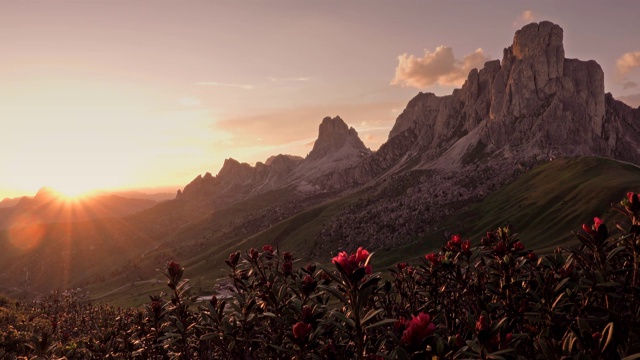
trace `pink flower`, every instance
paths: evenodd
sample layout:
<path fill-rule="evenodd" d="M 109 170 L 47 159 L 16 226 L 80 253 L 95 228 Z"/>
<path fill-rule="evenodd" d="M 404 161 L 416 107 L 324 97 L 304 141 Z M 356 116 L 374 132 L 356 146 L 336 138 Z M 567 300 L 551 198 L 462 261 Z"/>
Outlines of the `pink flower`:
<path fill-rule="evenodd" d="M 305 340 L 310 332 L 312 331 L 312 327 L 311 324 L 306 324 L 303 322 L 298 322 L 292 326 L 292 331 L 295 339 L 300 340 Z"/>
<path fill-rule="evenodd" d="M 273 253 L 274 249 L 275 248 L 271 245 L 263 245 L 262 249 L 263 251 L 264 252 Z"/>
<path fill-rule="evenodd" d="M 413 316 L 411 321 L 408 323 L 407 327 L 404 331 L 401 338 L 402 343 L 406 345 L 418 345 L 428 336 L 432 335 L 435 331 L 436 326 L 430 320 L 429 314 L 421 313 L 417 316 Z"/>

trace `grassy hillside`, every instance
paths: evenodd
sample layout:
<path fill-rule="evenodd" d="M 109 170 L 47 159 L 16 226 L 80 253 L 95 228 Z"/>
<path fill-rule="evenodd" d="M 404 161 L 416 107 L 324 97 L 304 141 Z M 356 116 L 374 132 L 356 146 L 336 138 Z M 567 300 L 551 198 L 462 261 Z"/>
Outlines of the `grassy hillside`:
<path fill-rule="evenodd" d="M 460 233 L 476 242 L 486 231 L 510 224 L 514 227 L 526 248 L 549 252 L 560 246 L 564 246 L 574 243 L 575 239 L 571 232 L 579 229 L 583 223 L 589 223 L 596 215 L 608 223 L 611 232 L 615 227 L 612 221 L 617 218 L 610 205 L 623 199 L 627 191 L 640 192 L 640 168 L 634 165 L 601 158 L 558 159 L 541 165 L 521 176 L 514 182 L 491 194 L 482 201 L 457 213 L 442 224 L 440 230 L 417 241 L 381 254 L 379 261 L 385 265 L 415 257 L 438 248 L 446 242 L 444 233 L 451 234 Z"/>
<path fill-rule="evenodd" d="M 259 248 L 264 244 L 273 244 L 286 251 L 293 251 L 302 266 L 311 261 L 329 262 L 331 257 L 338 251 L 338 243 L 317 243 L 318 236 L 326 224 L 344 209 L 373 196 L 377 189 L 365 189 L 334 200 L 327 201 L 276 223 L 255 235 L 251 229 L 245 233 L 244 228 L 251 227 L 256 215 L 272 211 L 270 205 L 280 203 L 286 194 L 273 192 L 220 209 L 210 214 L 202 213 L 200 218 L 179 226 L 178 230 L 157 237 L 158 229 L 166 229 L 152 215 L 180 214 L 178 219 L 194 210 L 159 209 L 173 205 L 166 203 L 128 220 L 125 231 L 114 232 L 115 224 L 84 224 L 85 231 L 74 230 L 69 238 L 78 240 L 84 236 L 93 240 L 83 246 L 69 248 L 74 255 L 80 255 L 83 260 L 76 260 L 54 273 L 64 272 L 67 276 L 63 283 L 73 284 L 103 274 L 104 280 L 88 287 L 93 297 L 100 296 L 97 300 L 122 305 L 137 305 L 148 300 L 148 294 L 158 293 L 165 285 L 154 281 L 163 277 L 153 269 L 163 267 L 165 260 L 177 260 L 187 267 L 187 274 L 197 291 L 210 292 L 217 280 L 226 276 L 224 260 L 233 251 L 245 251 L 252 247 Z M 476 242 L 485 231 L 509 224 L 513 225 L 527 248 L 549 251 L 574 242 L 571 232 L 596 216 L 602 217 L 613 228 L 610 203 L 620 201 L 627 191 L 640 191 L 640 167 L 601 158 L 577 159 L 558 159 L 544 164 L 523 175 L 514 182 L 489 195 L 480 203 L 472 204 L 437 225 L 436 231 L 412 242 L 389 249 L 370 249 L 376 252 L 373 265 L 379 268 L 392 265 L 400 261 L 416 261 L 425 254 L 443 245 L 447 234 L 460 233 Z M 21 261 L 30 259 L 42 262 L 39 270 L 45 270 L 48 260 L 57 261 L 60 267 L 60 258 L 51 259 L 52 252 L 38 252 L 38 256 L 16 253 L 6 238 L 0 243 L 11 260 L 6 263 L 12 269 L 11 276 L 25 277 Z M 62 229 L 61 225 L 49 225 L 42 243 L 55 243 L 56 228 Z M 115 232 L 120 240 L 120 246 L 107 245 Z M 393 191 L 399 194 L 406 191 L 406 186 L 395 183 Z M 112 272 L 113 265 L 131 275 L 124 277 Z M 124 238 L 136 238 L 134 244 L 121 243 Z M 78 271 L 91 262 L 91 272 Z M 100 227 L 103 234 L 96 234 Z"/>

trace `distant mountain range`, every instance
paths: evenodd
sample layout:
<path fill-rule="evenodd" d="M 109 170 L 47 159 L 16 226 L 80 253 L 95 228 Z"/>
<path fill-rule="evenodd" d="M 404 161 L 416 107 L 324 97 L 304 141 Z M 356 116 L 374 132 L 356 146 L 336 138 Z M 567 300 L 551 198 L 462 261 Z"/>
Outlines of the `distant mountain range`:
<path fill-rule="evenodd" d="M 482 69 L 473 69 L 462 87 L 445 96 L 419 92 L 399 115 L 385 143 L 376 151 L 368 150 L 356 133 L 340 116 L 324 118 L 319 126 L 318 138 L 307 158 L 279 154 L 253 166 L 228 158 L 217 174 L 199 175 L 176 194 L 175 199 L 155 205 L 145 201 L 113 197 L 96 200 L 92 209 L 101 208 L 100 216 L 144 210 L 116 219 L 78 223 L 71 233 L 53 224 L 34 232 L 49 240 L 21 250 L 12 244 L 17 236 L 0 231 L 0 260 L 5 264 L 1 280 L 18 290 L 41 291 L 57 287 L 100 284 L 99 289 L 120 287 L 129 282 L 150 280 L 163 261 L 179 259 L 202 289 L 212 286 L 229 252 L 269 243 L 294 251 L 299 259 L 326 261 L 333 252 L 365 246 L 372 250 L 383 249 L 376 257 L 380 262 L 408 259 L 423 251 L 441 246 L 449 231 L 476 234 L 479 226 L 500 226 L 513 219 L 527 221 L 521 238 L 525 245 L 545 249 L 570 241 L 569 232 L 591 216 L 606 213 L 608 203 L 640 182 L 638 167 L 622 163 L 640 164 L 640 108 L 632 108 L 604 93 L 604 72 L 596 62 L 565 58 L 562 27 L 549 22 L 529 24 L 516 32 L 512 44 L 504 50 L 502 60 L 488 61 Z M 146 290 L 125 295 L 131 304 L 147 301 Z M 68 256 L 70 267 L 57 270 L 51 259 Z M 60 235 L 76 246 L 66 252 L 55 244 Z M 527 226 L 544 221 L 544 238 Z M 24 204 L 40 210 L 46 202 L 45 192 L 39 201 Z M 29 213 L 44 213 L 43 218 L 58 221 L 49 211 L 29 209 Z M 109 300 L 119 300 L 124 294 L 116 292 Z M 490 225 L 489 213 L 501 223 Z M 82 274 L 64 279 L 65 272 Z M 582 201 L 583 206 L 569 202 Z"/>
<path fill-rule="evenodd" d="M 22 197 L 8 202 L 14 206 L 0 208 L 0 230 L 15 227 L 21 227 L 31 225 L 35 223 L 58 223 L 84 221 L 103 218 L 114 218 L 128 215 L 148 209 L 157 204 L 155 200 L 129 198 L 108 194 L 103 194 L 81 197 L 77 199 L 68 199 L 52 188 L 41 188 L 34 197 Z"/>

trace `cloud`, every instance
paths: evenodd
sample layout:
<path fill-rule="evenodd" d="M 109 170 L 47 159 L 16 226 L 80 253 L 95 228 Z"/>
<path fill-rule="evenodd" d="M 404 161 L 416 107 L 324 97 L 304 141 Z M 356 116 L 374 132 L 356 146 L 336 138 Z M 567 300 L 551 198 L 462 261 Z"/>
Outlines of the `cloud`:
<path fill-rule="evenodd" d="M 474 68 L 480 69 L 489 58 L 481 48 L 470 54 L 466 55 L 461 60 L 455 58 L 451 47 L 445 46 L 439 46 L 433 53 L 425 49 L 425 53 L 424 57 L 417 57 L 413 55 L 403 54 L 398 57 L 399 63 L 395 71 L 395 77 L 391 80 L 391 85 L 396 85 L 413 87 L 418 88 L 425 88 L 433 85 L 454 86 L 458 86 L 462 85 L 467 77 L 470 70 Z"/>
<path fill-rule="evenodd" d="M 329 104 L 322 106 L 291 108 L 269 113 L 224 119 L 214 123 L 214 130 L 230 134 L 235 146 L 255 146 L 257 138 L 263 138 L 259 145 L 277 147 L 300 142 L 301 145 L 314 142 L 318 134 L 318 126 L 325 116 L 333 117 L 338 115 L 350 126 L 355 127 L 362 138 L 371 132 L 389 133 L 396 117 L 389 113 L 389 108 L 398 108 L 406 104 L 399 102 L 384 102 L 382 103 L 359 104 L 353 105 Z M 366 144 L 373 148 L 377 148 L 385 137 L 380 135 L 380 143 Z"/>
<path fill-rule="evenodd" d="M 616 67 L 619 75 L 624 76 L 636 68 L 640 68 L 640 51 L 633 52 L 627 52 L 617 59 L 616 63 Z"/>
<path fill-rule="evenodd" d="M 206 86 L 227 87 L 231 87 L 238 88 L 246 90 L 251 90 L 255 88 L 255 86 L 253 85 L 241 84 L 234 84 L 215 82 L 208 82 L 204 81 L 206 82 L 198 82 L 195 84 L 200 85 Z"/>
<path fill-rule="evenodd" d="M 640 93 L 636 94 L 634 94 L 625 96 L 621 96 L 616 99 L 619 100 L 634 108 L 636 108 L 640 107 Z"/>
<path fill-rule="evenodd" d="M 312 80 L 312 78 L 310 77 L 300 77 L 286 78 L 268 77 L 268 80 L 272 82 L 308 82 Z"/>
<path fill-rule="evenodd" d="M 631 89 L 636 88 L 640 85 L 636 82 L 632 81 L 627 81 L 622 84 L 623 86 L 623 90 Z"/>
<path fill-rule="evenodd" d="M 517 18 L 513 23 L 513 27 L 516 27 L 520 25 L 527 24 L 533 22 L 537 19 L 537 15 L 531 10 L 524 10 Z"/>

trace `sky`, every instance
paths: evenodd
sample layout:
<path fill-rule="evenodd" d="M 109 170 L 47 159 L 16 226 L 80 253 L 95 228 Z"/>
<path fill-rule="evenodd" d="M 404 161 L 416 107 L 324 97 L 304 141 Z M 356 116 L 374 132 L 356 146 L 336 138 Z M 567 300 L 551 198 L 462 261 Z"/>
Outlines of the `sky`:
<path fill-rule="evenodd" d="M 566 57 L 598 61 L 605 73 L 605 90 L 634 106 L 640 106 L 640 1 L 549 1 L 271 0 L 199 1 L 135 0 L 0 0 L 0 198 L 34 194 L 43 185 L 71 194 L 93 190 L 182 188 L 200 173 L 217 173 L 226 157 L 253 164 L 280 153 L 304 156 L 311 150 L 322 117 L 338 115 L 357 130 L 364 143 L 374 151 L 387 139 L 388 132 L 408 101 L 420 91 L 446 95 L 463 83 L 469 71 L 488 60 L 501 59 L 503 48 L 510 45 L 515 31 L 527 23 L 549 20 L 563 26 Z"/>

